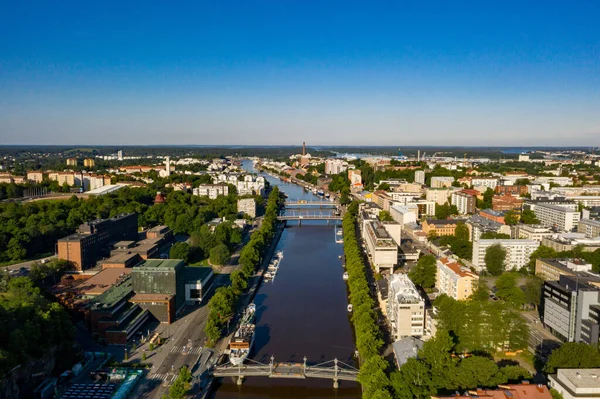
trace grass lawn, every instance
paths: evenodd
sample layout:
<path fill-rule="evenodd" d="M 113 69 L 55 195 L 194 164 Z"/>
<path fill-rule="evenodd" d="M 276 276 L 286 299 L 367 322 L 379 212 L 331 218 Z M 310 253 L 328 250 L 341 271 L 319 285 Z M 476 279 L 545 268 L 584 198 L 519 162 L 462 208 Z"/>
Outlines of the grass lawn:
<path fill-rule="evenodd" d="M 189 266 L 207 267 L 211 267 L 210 263 L 208 258 L 192 263 L 190 263 Z"/>

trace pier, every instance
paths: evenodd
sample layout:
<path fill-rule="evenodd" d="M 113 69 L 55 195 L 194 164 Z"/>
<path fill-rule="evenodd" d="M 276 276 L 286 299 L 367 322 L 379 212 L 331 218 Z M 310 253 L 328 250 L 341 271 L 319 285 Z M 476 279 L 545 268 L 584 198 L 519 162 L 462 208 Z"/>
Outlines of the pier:
<path fill-rule="evenodd" d="M 265 364 L 249 359 L 245 359 L 250 363 L 236 366 L 228 362 L 211 370 L 212 375 L 216 377 L 237 377 L 237 385 L 241 385 L 244 379 L 248 377 L 261 377 L 291 379 L 304 379 L 308 378 L 329 379 L 333 381 L 333 388 L 339 388 L 339 381 L 357 381 L 358 373 L 358 369 L 343 362 L 336 358 L 332 360 L 313 365 L 308 365 L 306 356 L 303 363 L 277 362 L 274 361 L 274 356 L 271 356 L 269 364 Z"/>

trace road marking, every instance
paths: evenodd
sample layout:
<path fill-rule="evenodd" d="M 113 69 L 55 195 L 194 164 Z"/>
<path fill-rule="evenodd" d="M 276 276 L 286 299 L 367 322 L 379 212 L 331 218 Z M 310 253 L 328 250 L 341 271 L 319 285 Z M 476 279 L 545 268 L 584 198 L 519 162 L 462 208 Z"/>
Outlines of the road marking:
<path fill-rule="evenodd" d="M 147 377 L 151 380 L 155 380 L 166 381 L 169 376 L 169 373 L 154 373 L 156 374 L 152 374 Z"/>
<path fill-rule="evenodd" d="M 202 351 L 203 347 L 190 347 L 192 348 L 185 346 L 175 346 L 170 350 L 170 354 L 185 355 L 199 355 Z"/>

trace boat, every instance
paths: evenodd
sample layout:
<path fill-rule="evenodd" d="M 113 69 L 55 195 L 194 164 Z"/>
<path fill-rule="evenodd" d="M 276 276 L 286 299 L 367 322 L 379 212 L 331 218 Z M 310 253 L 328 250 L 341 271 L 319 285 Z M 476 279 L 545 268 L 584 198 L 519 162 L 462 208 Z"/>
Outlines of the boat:
<path fill-rule="evenodd" d="M 349 275 L 348 272 L 344 272 L 343 275 L 343 280 L 346 281 L 349 279 Z"/>
<path fill-rule="evenodd" d="M 273 279 L 275 275 L 276 274 L 268 271 L 264 273 L 264 278 L 268 280 Z"/>
<path fill-rule="evenodd" d="M 320 189 L 317 191 L 317 195 L 322 196 L 320 197 L 324 196 L 324 191 Z"/>
<path fill-rule="evenodd" d="M 342 255 L 338 255 L 338 259 L 341 259 L 342 257 Z"/>
<path fill-rule="evenodd" d="M 342 236 L 343 235 L 343 231 L 341 230 L 339 230 L 335 233 L 339 236 Z"/>
<path fill-rule="evenodd" d="M 353 311 L 353 306 L 352 304 L 348 304 L 347 306 L 347 310 L 349 313 Z"/>
<path fill-rule="evenodd" d="M 280 250 L 276 252 L 275 255 L 277 257 L 280 259 L 284 258 L 283 257 L 283 251 Z"/>
<path fill-rule="evenodd" d="M 254 322 L 256 307 L 254 303 L 250 303 L 245 310 L 239 327 L 233 336 L 229 344 L 229 359 L 233 366 L 242 364 L 249 354 L 253 344 L 255 336 L 255 326 Z"/>
<path fill-rule="evenodd" d="M 315 188 L 313 188 L 312 191 L 313 194 L 317 194 L 317 189 Z"/>
<path fill-rule="evenodd" d="M 330 193 L 325 193 L 325 197 L 329 199 L 330 197 Z"/>

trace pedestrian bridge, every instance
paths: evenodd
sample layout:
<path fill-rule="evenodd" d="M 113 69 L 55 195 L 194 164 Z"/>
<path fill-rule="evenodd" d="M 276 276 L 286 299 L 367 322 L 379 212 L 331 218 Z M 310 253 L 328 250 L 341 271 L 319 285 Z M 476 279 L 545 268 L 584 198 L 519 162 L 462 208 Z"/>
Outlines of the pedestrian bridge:
<path fill-rule="evenodd" d="M 237 377 L 237 384 L 241 385 L 244 378 L 251 377 L 261 377 L 291 379 L 304 379 L 308 378 L 329 379 L 333 381 L 334 388 L 339 388 L 339 381 L 357 381 L 358 373 L 358 369 L 336 359 L 313 365 L 308 365 L 306 356 L 303 363 L 275 362 L 272 355 L 269 364 L 264 364 L 247 358 L 247 364 L 233 365 L 229 362 L 215 367 L 212 371 L 213 376 L 218 377 Z"/>
<path fill-rule="evenodd" d="M 289 209 L 294 208 L 301 208 L 301 209 L 318 207 L 319 208 L 336 208 L 339 204 L 335 202 L 327 201 L 317 201 L 295 200 L 289 200 L 284 203 L 285 207 Z"/>

